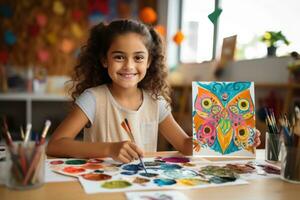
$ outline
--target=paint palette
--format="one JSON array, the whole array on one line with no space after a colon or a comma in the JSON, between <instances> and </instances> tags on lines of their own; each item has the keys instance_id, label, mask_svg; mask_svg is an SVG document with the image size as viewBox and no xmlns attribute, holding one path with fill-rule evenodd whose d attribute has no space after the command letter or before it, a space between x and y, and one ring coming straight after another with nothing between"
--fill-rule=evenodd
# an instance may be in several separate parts
<instances>
[{"instance_id":1,"label":"paint palette","mask_svg":"<svg viewBox=\"0 0 300 200\"><path fill-rule=\"evenodd\" d=\"M77 177L82 185L86 193L109 192L121 192L143 190L172 189L185 189L207 187L228 184L244 184L248 182L237 178L231 180L227 177L226 181L222 180L216 180L210 181L211 175L207 175L207 176L200 172L201 166L196 162L191 162L189 157L170 157L166 158L143 158L147 170L147 174L144 170L138 160L128 164L121 164L116 162L111 159L55 159L50 161L49 166L52 171L69 176Z\"/></svg>"}]
</instances>

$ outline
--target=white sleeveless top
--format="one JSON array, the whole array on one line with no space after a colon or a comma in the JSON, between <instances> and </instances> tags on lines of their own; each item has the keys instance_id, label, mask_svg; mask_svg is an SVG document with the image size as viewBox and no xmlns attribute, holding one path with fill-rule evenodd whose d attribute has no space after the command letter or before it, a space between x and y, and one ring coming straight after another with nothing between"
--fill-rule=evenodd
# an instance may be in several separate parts
<instances>
[{"instance_id":1,"label":"white sleeveless top","mask_svg":"<svg viewBox=\"0 0 300 200\"><path fill-rule=\"evenodd\" d=\"M95 97L96 103L96 109L95 113L94 122L90 128L84 128L84 140L94 142L118 142L127 140L131 139L121 125L122 122L126 117L129 122L133 135L135 141L138 146L146 152L153 152L157 151L158 126L159 110L158 101L153 99L147 92L143 91L143 101L141 107L136 111L130 110L123 107L115 100L111 93L106 85L102 85L89 89Z\"/></svg>"}]
</instances>

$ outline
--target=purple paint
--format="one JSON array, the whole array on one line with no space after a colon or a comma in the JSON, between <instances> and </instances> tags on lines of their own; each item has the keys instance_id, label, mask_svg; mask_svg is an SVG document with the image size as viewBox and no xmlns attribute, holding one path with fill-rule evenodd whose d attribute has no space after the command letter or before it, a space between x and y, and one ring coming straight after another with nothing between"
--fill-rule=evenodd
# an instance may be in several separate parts
<instances>
[{"instance_id":1,"label":"purple paint","mask_svg":"<svg viewBox=\"0 0 300 200\"><path fill-rule=\"evenodd\" d=\"M185 157L165 157L167 158L162 158L162 160L167 162L174 163L186 163L190 161L190 159Z\"/></svg>"}]
</instances>

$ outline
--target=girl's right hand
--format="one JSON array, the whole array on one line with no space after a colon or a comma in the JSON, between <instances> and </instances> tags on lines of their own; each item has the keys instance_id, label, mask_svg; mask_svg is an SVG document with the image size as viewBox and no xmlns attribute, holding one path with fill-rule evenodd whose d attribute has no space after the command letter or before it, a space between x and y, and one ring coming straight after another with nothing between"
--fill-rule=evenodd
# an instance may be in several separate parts
<instances>
[{"instance_id":1,"label":"girl's right hand","mask_svg":"<svg viewBox=\"0 0 300 200\"><path fill-rule=\"evenodd\" d=\"M143 156L143 152L136 144L129 141L124 141L120 142L112 143L110 149L110 154L113 159L120 162L124 163L128 163L133 161L139 159L139 155L141 157Z\"/></svg>"}]
</instances>

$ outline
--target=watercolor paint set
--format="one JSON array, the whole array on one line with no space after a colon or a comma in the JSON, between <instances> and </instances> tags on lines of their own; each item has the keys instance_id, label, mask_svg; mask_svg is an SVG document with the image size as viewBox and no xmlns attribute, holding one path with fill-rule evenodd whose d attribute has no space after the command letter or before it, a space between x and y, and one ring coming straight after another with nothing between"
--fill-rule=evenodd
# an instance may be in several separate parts
<instances>
[{"instance_id":1,"label":"watercolor paint set","mask_svg":"<svg viewBox=\"0 0 300 200\"><path fill-rule=\"evenodd\" d=\"M69 176L77 177L86 192L86 193L109 192L121 192L141 190L174 189L185 189L209 187L224 185L247 184L247 181L240 179L236 173L231 173L234 175L218 173L220 174L207 173L201 172L201 168L205 169L205 165L192 161L187 157L159 157L155 158L143 158L147 170L147 174L141 165L138 161L127 164L121 164L116 162L111 159L54 159L49 162L50 168L52 171Z\"/></svg>"}]
</instances>

